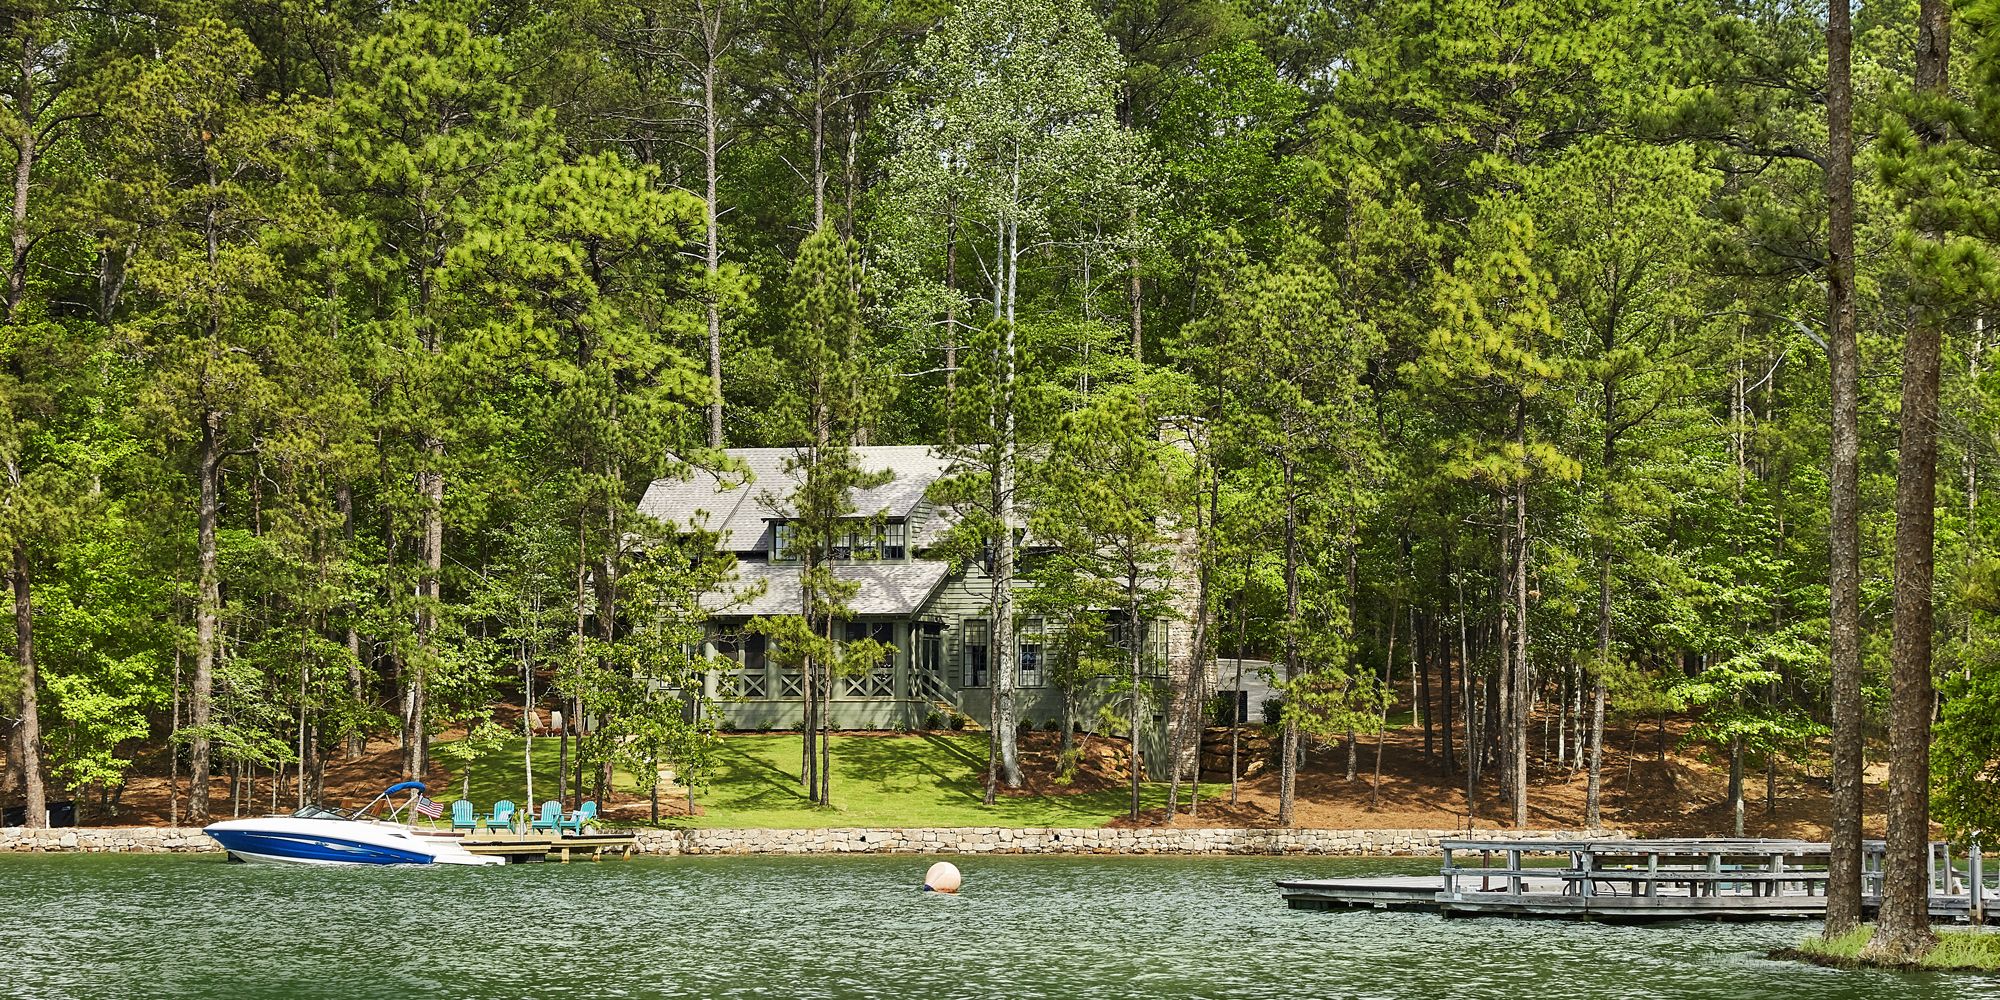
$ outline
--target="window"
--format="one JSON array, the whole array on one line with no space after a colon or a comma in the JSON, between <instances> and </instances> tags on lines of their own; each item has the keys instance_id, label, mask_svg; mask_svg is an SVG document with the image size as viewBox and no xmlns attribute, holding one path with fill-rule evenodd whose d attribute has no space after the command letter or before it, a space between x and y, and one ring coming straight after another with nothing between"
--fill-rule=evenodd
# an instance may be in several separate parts
<instances>
[{"instance_id":1,"label":"window","mask_svg":"<svg viewBox=\"0 0 2000 1000\"><path fill-rule=\"evenodd\" d=\"M944 664L942 626L935 623L926 623L921 626L921 631L915 638L915 666L912 672L912 697L923 701L938 701L944 698L944 687L943 668Z\"/></svg>"},{"instance_id":2,"label":"window","mask_svg":"<svg viewBox=\"0 0 2000 1000\"><path fill-rule=\"evenodd\" d=\"M866 673L850 677L847 687L849 697L891 698L895 696L894 654L890 651ZM893 641L893 624L886 622L867 623L850 621L846 626L846 639L850 642L871 639L889 646Z\"/></svg>"},{"instance_id":3,"label":"window","mask_svg":"<svg viewBox=\"0 0 2000 1000\"><path fill-rule=\"evenodd\" d=\"M881 548L882 558L899 560L905 558L906 526L903 521L890 521L883 526L883 538Z\"/></svg>"},{"instance_id":4,"label":"window","mask_svg":"<svg viewBox=\"0 0 2000 1000\"><path fill-rule=\"evenodd\" d=\"M772 526L772 543L771 560L776 561L786 561L794 558L795 528L786 521L775 521Z\"/></svg>"},{"instance_id":5,"label":"window","mask_svg":"<svg viewBox=\"0 0 2000 1000\"><path fill-rule=\"evenodd\" d=\"M854 522L844 534L844 542L848 550L848 558L865 559L879 557L880 539L871 526L864 522Z\"/></svg>"},{"instance_id":6,"label":"window","mask_svg":"<svg viewBox=\"0 0 2000 1000\"><path fill-rule=\"evenodd\" d=\"M1018 639L1018 685L1022 687L1040 687L1043 683L1043 622L1039 619L1027 619L1021 623Z\"/></svg>"},{"instance_id":7,"label":"window","mask_svg":"<svg viewBox=\"0 0 2000 1000\"><path fill-rule=\"evenodd\" d=\"M1155 677L1163 677L1167 675L1168 659L1168 644L1170 623L1162 621L1157 623L1147 622L1141 624L1144 643L1142 650L1142 668L1145 675Z\"/></svg>"},{"instance_id":8,"label":"window","mask_svg":"<svg viewBox=\"0 0 2000 1000\"><path fill-rule=\"evenodd\" d=\"M987 683L989 642L988 621L981 619L965 619L962 624L962 675L964 687L984 687Z\"/></svg>"}]
</instances>

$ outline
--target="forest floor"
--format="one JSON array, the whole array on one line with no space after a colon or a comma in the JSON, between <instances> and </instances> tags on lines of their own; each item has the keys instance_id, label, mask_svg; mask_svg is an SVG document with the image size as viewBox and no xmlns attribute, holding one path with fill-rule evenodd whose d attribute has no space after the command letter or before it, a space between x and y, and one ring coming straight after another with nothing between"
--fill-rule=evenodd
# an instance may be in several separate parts
<instances>
[{"instance_id":1,"label":"forest floor","mask_svg":"<svg viewBox=\"0 0 2000 1000\"><path fill-rule=\"evenodd\" d=\"M1004 792L994 807L982 805L986 742L979 732L914 733L842 733L833 737L833 809L811 807L799 783L800 741L796 733L734 734L724 737L714 780L698 788L692 817L682 789L662 790L661 822L712 827L1002 826L1013 827L1131 825L1124 741L1080 736L1081 766L1067 782L1057 780L1057 733L1035 732L1022 735L1024 788ZM1510 816L1490 772L1480 783L1477 820L1468 822L1462 771L1446 771L1439 739L1427 759L1420 727L1392 727L1382 742L1379 793L1375 777L1375 740L1365 735L1358 740L1356 777L1348 779L1344 747L1309 748L1298 778L1297 824L1315 828L1499 829ZM1670 720L1663 737L1655 721L1607 730L1602 815L1604 825L1642 836L1715 836L1731 834L1726 759L1711 759L1678 746L1686 720ZM1279 787L1272 748L1256 726L1247 726L1238 755L1242 776L1230 801L1227 729L1211 729L1205 735L1199 804L1194 816L1186 815L1187 785L1174 826L1276 826ZM1770 800L1764 770L1753 766L1745 780L1745 835L1825 839L1828 790L1821 759L1811 771L1782 765ZM483 811L500 798L526 803L521 742L516 738L463 772L441 748L426 778L440 801L469 795ZM1583 828L1587 772L1553 765L1553 746L1544 748L1537 729L1528 826L1543 829ZM84 823L104 825L164 824L169 821L166 772L158 756L143 758L113 812L96 800L82 802ZM372 741L360 757L328 762L327 802L358 806L397 778L400 751L392 740ZM215 816L290 810L297 794L289 774L277 789L266 771L233 792L228 777L217 777L210 788ZM633 774L618 772L604 811L614 822L646 823L652 808ZM550 798L560 748L556 738L535 740L536 798ZM1867 834L1883 834L1881 786L1887 766L1876 763L1869 772ZM1149 781L1142 786L1142 826L1164 823L1166 786Z\"/></svg>"}]
</instances>

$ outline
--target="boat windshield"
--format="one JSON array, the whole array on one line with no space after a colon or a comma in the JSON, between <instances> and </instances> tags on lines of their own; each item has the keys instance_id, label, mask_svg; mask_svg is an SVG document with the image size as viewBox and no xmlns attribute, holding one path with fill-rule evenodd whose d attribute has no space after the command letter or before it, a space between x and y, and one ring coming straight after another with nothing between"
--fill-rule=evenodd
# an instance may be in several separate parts
<instances>
[{"instance_id":1,"label":"boat windshield","mask_svg":"<svg viewBox=\"0 0 2000 1000\"><path fill-rule=\"evenodd\" d=\"M294 818L346 820L353 818L345 812L317 805L311 805L299 809L290 815Z\"/></svg>"}]
</instances>

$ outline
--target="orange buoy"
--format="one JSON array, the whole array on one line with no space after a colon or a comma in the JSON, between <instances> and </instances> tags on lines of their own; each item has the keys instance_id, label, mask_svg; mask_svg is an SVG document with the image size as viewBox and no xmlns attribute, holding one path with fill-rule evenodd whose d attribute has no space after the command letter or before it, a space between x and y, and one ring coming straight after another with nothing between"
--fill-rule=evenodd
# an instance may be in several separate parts
<instances>
[{"instance_id":1,"label":"orange buoy","mask_svg":"<svg viewBox=\"0 0 2000 1000\"><path fill-rule=\"evenodd\" d=\"M951 862L939 861L931 866L927 871L924 880L924 890L946 894L957 894L963 880L960 872Z\"/></svg>"}]
</instances>

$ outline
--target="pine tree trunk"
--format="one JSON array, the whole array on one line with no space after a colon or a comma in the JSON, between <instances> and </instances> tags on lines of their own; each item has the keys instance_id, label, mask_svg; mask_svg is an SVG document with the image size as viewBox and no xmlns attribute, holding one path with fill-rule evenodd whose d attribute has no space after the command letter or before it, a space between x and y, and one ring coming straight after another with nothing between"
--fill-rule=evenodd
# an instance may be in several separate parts
<instances>
[{"instance_id":1,"label":"pine tree trunk","mask_svg":"<svg viewBox=\"0 0 2000 1000\"><path fill-rule=\"evenodd\" d=\"M1851 51L1851 15L1847 3L1834 3L1828 7L1827 178L1829 211L1828 344L1830 375L1829 539L1831 713L1831 848L1824 933L1829 939L1846 934L1860 925L1862 905L1862 863L1864 710L1860 656L1858 354L1854 298L1854 216Z\"/></svg>"},{"instance_id":2,"label":"pine tree trunk","mask_svg":"<svg viewBox=\"0 0 2000 1000\"><path fill-rule=\"evenodd\" d=\"M1512 772L1514 826L1525 829L1528 819L1528 745L1527 732L1533 704L1534 672L1527 656L1528 642L1528 597L1529 547L1526 476L1516 485L1514 559L1514 627L1515 706ZM1517 442L1526 450L1525 407L1523 403L1517 423Z\"/></svg>"},{"instance_id":3,"label":"pine tree trunk","mask_svg":"<svg viewBox=\"0 0 2000 1000\"><path fill-rule=\"evenodd\" d=\"M1285 510L1283 533L1286 610L1284 641L1286 682L1295 681L1299 674L1300 583L1299 579L1298 500L1296 493L1295 464L1288 455L1281 459L1283 478ZM1299 730L1293 707L1287 704L1284 711L1280 767L1279 826L1290 828L1296 824L1295 796L1299 751Z\"/></svg>"},{"instance_id":4,"label":"pine tree trunk","mask_svg":"<svg viewBox=\"0 0 2000 1000\"><path fill-rule=\"evenodd\" d=\"M709 406L709 447L719 449L724 446L725 436L723 424L724 409L719 274L721 251L718 222L718 137L716 101L720 51L720 7L701 11L705 61L702 75L705 189L704 208L706 228L705 252L707 349L711 399Z\"/></svg>"},{"instance_id":5,"label":"pine tree trunk","mask_svg":"<svg viewBox=\"0 0 2000 1000\"><path fill-rule=\"evenodd\" d=\"M427 682L431 659L435 656L437 619L441 601L441 582L443 555L444 446L440 438L427 437L424 448L428 464L417 476L422 503L420 556L422 563L415 620L415 643L418 655L407 667L405 772L408 780L422 780L428 765Z\"/></svg>"},{"instance_id":6,"label":"pine tree trunk","mask_svg":"<svg viewBox=\"0 0 2000 1000\"><path fill-rule=\"evenodd\" d=\"M1935 497L1942 317L1925 308L1908 334L1904 348L1897 471L1893 626L1889 718L1888 834L1883 864L1883 892L1876 933L1867 950L1877 958L1912 962L1936 942L1929 921L1929 757L1934 698L1932 669ZM1915 81L1917 89L1942 97L1947 92L1951 13L1947 0L1920 0ZM1918 136L1927 147L1941 144L1945 137L1942 123L1924 122Z\"/></svg>"},{"instance_id":7,"label":"pine tree trunk","mask_svg":"<svg viewBox=\"0 0 2000 1000\"><path fill-rule=\"evenodd\" d=\"M19 700L20 716L16 728L25 796L25 825L29 828L41 828L46 824L46 797L41 758L42 751L36 668L33 645L32 582L30 562L25 547L17 545L12 548L12 586L16 634L15 655L21 692Z\"/></svg>"},{"instance_id":8,"label":"pine tree trunk","mask_svg":"<svg viewBox=\"0 0 2000 1000\"><path fill-rule=\"evenodd\" d=\"M1139 617L1138 598L1138 581L1136 569L1128 567L1127 590L1127 610L1129 678L1131 686L1129 705L1130 819L1136 823L1139 818L1141 806L1142 757L1140 747L1144 702L1142 694L1142 652L1145 641L1145 627Z\"/></svg>"},{"instance_id":9,"label":"pine tree trunk","mask_svg":"<svg viewBox=\"0 0 2000 1000\"><path fill-rule=\"evenodd\" d=\"M194 825L205 825L210 815L208 785L212 764L212 742L209 736L220 602L216 534L219 515L221 462L220 413L204 412L201 423L201 450L198 459L199 500L198 513L196 651L190 694L190 724L197 732L189 741L190 765L189 818Z\"/></svg>"}]
</instances>

